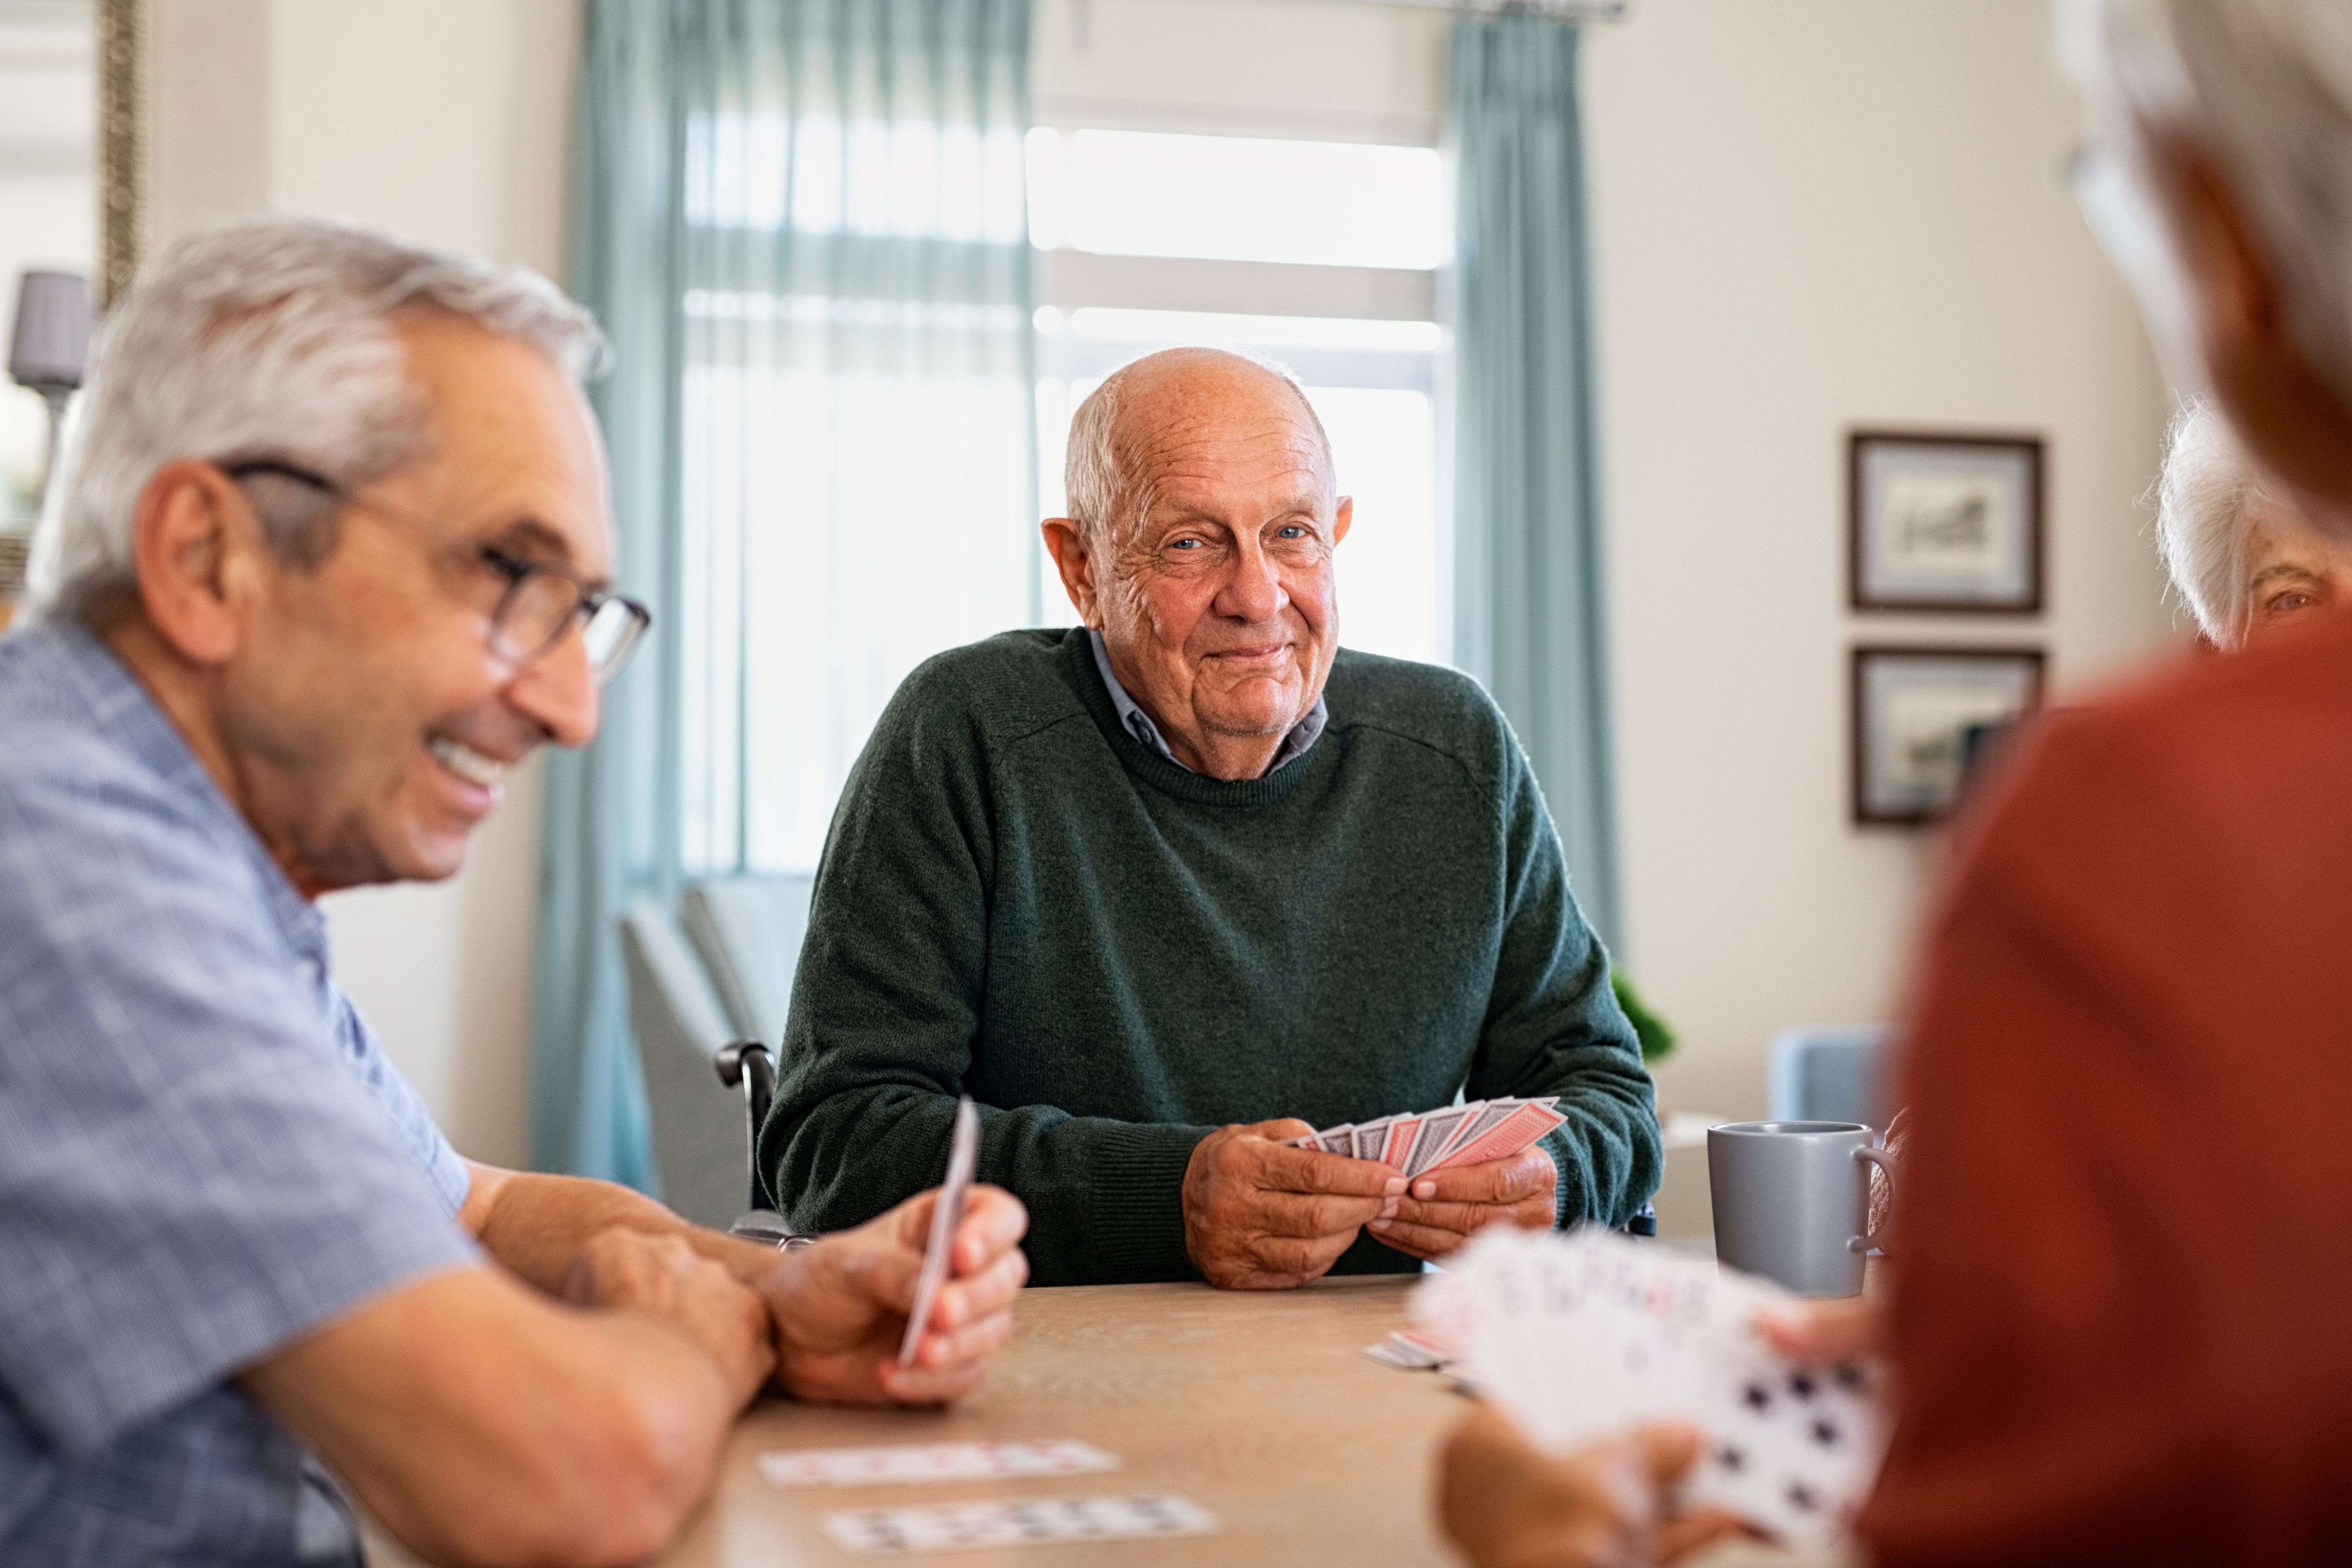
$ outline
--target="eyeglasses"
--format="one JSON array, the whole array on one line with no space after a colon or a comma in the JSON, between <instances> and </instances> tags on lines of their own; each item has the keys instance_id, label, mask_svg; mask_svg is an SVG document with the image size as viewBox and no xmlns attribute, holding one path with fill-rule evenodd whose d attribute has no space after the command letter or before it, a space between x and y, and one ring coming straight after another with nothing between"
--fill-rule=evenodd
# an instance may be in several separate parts
<instances>
[{"instance_id":1,"label":"eyeglasses","mask_svg":"<svg viewBox=\"0 0 2352 1568\"><path fill-rule=\"evenodd\" d=\"M492 654L519 668L542 657L578 626L592 673L600 686L613 679L652 621L651 612L636 600L589 585L559 563L521 559L487 543L476 548L475 562L504 583L503 592L490 618L488 640ZM355 496L335 481L313 470L275 458L254 458L225 466L221 470L236 482L265 474L307 486L348 507L364 508L404 522L420 521Z\"/></svg>"}]
</instances>

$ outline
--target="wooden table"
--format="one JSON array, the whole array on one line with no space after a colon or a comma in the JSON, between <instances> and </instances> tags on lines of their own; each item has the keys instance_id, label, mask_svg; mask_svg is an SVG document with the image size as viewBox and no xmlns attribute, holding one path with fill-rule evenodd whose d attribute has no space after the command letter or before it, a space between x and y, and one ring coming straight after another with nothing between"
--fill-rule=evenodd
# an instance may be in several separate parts
<instances>
[{"instance_id":1,"label":"wooden table","mask_svg":"<svg viewBox=\"0 0 2352 1568\"><path fill-rule=\"evenodd\" d=\"M818 1516L829 1510L995 1498L1177 1491L1221 1516L1215 1536L957 1552L919 1560L974 1568L1018 1561L1055 1568L1160 1568L1195 1563L1439 1564L1455 1561L1438 1541L1431 1515L1433 1452L1440 1437L1469 1407L1442 1375L1389 1369L1360 1352L1405 1323L1404 1295L1418 1276L1326 1280L1289 1292L1220 1292L1197 1284L1093 1287L1029 1290L1018 1303L1015 1336L976 1395L949 1413L907 1413L762 1404L738 1426L712 1500L661 1560L669 1568L766 1568L887 1561L844 1554L819 1533ZM777 1490L756 1473L756 1456L772 1450L929 1440L1078 1438L1119 1457L1121 1469L1105 1474L952 1485Z\"/></svg>"}]
</instances>

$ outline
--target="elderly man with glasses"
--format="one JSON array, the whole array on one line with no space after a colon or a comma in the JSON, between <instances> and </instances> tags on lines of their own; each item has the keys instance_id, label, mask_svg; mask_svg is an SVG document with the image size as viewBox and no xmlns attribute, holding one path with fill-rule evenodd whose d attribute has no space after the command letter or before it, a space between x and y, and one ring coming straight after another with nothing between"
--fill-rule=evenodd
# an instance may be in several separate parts
<instances>
[{"instance_id":1,"label":"elderly man with glasses","mask_svg":"<svg viewBox=\"0 0 2352 1568\"><path fill-rule=\"evenodd\" d=\"M1024 1275L1018 1203L979 1194L955 1242L956 1272L907 1368L896 1361L931 1202L919 1197L860 1230L791 1254L692 1228L648 1200L600 1183L488 1169L457 1155L331 978L318 895L341 887L451 875L509 772L542 744L583 745L597 727L598 694L649 619L607 586L613 552L600 438L574 380L597 342L587 316L542 279L328 225L274 221L214 230L175 247L112 312L36 551L33 615L0 646L0 1561L52 1564L356 1563L352 1496L424 1555L472 1562L625 1563L657 1550L707 1487L729 1422L771 1380L803 1397L931 1403L963 1394L1009 1331L1008 1307Z\"/></svg>"},{"instance_id":2,"label":"elderly man with glasses","mask_svg":"<svg viewBox=\"0 0 2352 1568\"><path fill-rule=\"evenodd\" d=\"M1021 1195L1035 1218L1029 1250L1041 1284L1202 1278L1224 1288L1286 1289L1333 1272L1413 1271L1489 1224L1624 1223L1656 1187L1661 1154L1651 1085L1597 941L1570 896L1561 847L1524 754L1495 704L1457 672L1342 649L1336 553L1354 521L1315 412L1287 376L1228 353L1181 349L1145 357L1105 380L1072 422L1068 517L1047 520L1044 533L1084 626L1010 634L940 656L903 683L848 782L820 870L761 1169L798 1225L850 1224L937 1177L948 1120L963 1090L985 1106L980 1171ZM1554 1097L1566 1121L1536 1147L1407 1178L1391 1163L1285 1145L1312 1128L1445 1106L1456 1095Z\"/></svg>"}]
</instances>

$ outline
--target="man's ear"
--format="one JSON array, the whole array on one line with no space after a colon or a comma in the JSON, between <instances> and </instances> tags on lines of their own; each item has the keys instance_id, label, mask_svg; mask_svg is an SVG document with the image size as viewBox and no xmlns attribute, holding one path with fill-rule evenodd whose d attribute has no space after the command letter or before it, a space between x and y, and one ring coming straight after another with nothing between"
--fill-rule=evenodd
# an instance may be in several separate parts
<instances>
[{"instance_id":1,"label":"man's ear","mask_svg":"<svg viewBox=\"0 0 2352 1568\"><path fill-rule=\"evenodd\" d=\"M1070 518L1046 518L1040 526L1045 544L1054 561L1067 595L1085 626L1100 630L1101 624L1096 590L1092 579L1092 560L1087 552L1081 525Z\"/></svg>"},{"instance_id":2,"label":"man's ear","mask_svg":"<svg viewBox=\"0 0 2352 1568\"><path fill-rule=\"evenodd\" d=\"M1338 499L1335 508L1333 532L1333 542L1335 545L1344 541L1352 524L1352 497L1344 496Z\"/></svg>"},{"instance_id":3,"label":"man's ear","mask_svg":"<svg viewBox=\"0 0 2352 1568\"><path fill-rule=\"evenodd\" d=\"M264 546L250 505L234 481L212 464L185 459L164 464L150 479L138 497L132 522L131 549L141 605L157 636L192 665L216 666L235 657L242 639L245 611L262 588L258 553Z\"/></svg>"}]
</instances>

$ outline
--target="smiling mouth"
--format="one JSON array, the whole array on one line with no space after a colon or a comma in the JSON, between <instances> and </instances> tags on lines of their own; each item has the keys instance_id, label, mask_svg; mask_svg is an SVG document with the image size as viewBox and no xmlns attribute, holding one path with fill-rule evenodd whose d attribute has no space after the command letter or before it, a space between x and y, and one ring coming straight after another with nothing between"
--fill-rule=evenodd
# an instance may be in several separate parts
<instances>
[{"instance_id":1,"label":"smiling mouth","mask_svg":"<svg viewBox=\"0 0 2352 1568\"><path fill-rule=\"evenodd\" d=\"M502 796L506 765L448 737L436 736L429 740L428 750L440 764L463 781L489 792L495 798Z\"/></svg>"}]
</instances>

